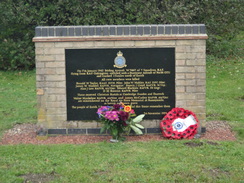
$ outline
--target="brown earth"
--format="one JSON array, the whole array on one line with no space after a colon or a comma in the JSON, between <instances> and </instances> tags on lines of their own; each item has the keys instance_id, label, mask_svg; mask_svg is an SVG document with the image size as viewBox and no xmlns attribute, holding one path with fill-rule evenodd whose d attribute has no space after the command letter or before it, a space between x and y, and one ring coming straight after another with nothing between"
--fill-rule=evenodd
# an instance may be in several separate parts
<instances>
[{"instance_id":1,"label":"brown earth","mask_svg":"<svg viewBox=\"0 0 244 183\"><path fill-rule=\"evenodd\" d=\"M37 138L36 132L39 130L39 126L35 124L20 124L15 126L15 127L11 129L6 131L0 141L0 145L15 144L78 144L95 143L105 141L109 142L112 136L102 136L96 135L98 136L85 135L63 136L50 137L43 139ZM236 140L235 135L231 130L231 129L227 122L223 121L209 121L206 125L206 133L201 135L200 139L205 139L215 141L232 141ZM126 141L136 141L167 140L161 135L144 135L140 136L126 136Z\"/></svg>"}]
</instances>

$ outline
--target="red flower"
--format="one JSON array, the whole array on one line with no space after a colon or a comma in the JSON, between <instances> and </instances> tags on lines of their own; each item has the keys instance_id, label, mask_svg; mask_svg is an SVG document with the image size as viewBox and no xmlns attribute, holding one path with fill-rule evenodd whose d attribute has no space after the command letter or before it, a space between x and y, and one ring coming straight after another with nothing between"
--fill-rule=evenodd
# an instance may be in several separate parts
<instances>
[{"instance_id":1,"label":"red flower","mask_svg":"<svg viewBox=\"0 0 244 183\"><path fill-rule=\"evenodd\" d=\"M122 105L116 104L114 105L113 106L114 110L119 110L121 106Z\"/></svg>"},{"instance_id":2,"label":"red flower","mask_svg":"<svg viewBox=\"0 0 244 183\"><path fill-rule=\"evenodd\" d=\"M127 123L125 122L123 122L123 126L127 126Z\"/></svg>"},{"instance_id":3,"label":"red flower","mask_svg":"<svg viewBox=\"0 0 244 183\"><path fill-rule=\"evenodd\" d=\"M120 120L122 121L126 121L128 119L129 115L129 113L122 111L120 111L118 112Z\"/></svg>"}]
</instances>

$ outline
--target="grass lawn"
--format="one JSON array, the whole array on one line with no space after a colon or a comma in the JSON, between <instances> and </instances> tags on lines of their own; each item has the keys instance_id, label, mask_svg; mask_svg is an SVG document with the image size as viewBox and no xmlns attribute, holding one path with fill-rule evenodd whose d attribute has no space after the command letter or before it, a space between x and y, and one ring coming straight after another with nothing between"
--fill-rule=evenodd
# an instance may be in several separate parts
<instances>
[{"instance_id":1,"label":"grass lawn","mask_svg":"<svg viewBox=\"0 0 244 183\"><path fill-rule=\"evenodd\" d=\"M196 182L237 182L244 181L243 168L243 155L244 149L243 144L236 142L222 142L217 145L212 145L203 141L203 145L198 147L188 147L183 144L190 141L173 141L148 142L132 142L112 144L105 142L96 144L74 145L27 145L1 146L0 155L0 176L2 182L23 182L23 175L37 175L50 178L54 182L118 182ZM201 142L199 140L195 140L196 144Z\"/></svg>"},{"instance_id":2,"label":"grass lawn","mask_svg":"<svg viewBox=\"0 0 244 183\"><path fill-rule=\"evenodd\" d=\"M20 123L36 123L37 119L36 106L35 77L35 71L19 72L9 72L11 71L6 72L0 71L0 128L0 137L4 129L5 130L10 128L14 125Z\"/></svg>"},{"instance_id":3,"label":"grass lawn","mask_svg":"<svg viewBox=\"0 0 244 183\"><path fill-rule=\"evenodd\" d=\"M90 182L146 182L244 182L244 162L243 127L244 116L243 112L244 84L243 78L244 65L243 60L239 59L226 61L224 60L217 60L209 57L207 64L207 120L226 120L238 134L239 139L234 142L224 142L210 143L205 140L194 140L190 141L182 140L176 140L144 142L129 142L112 144L105 142L95 144L75 145L12 145L0 146L0 182L6 183L11 182L23 182L28 176L30 181L39 180L43 180L43 182ZM16 72L0 72L0 133L17 123L31 123L36 122L35 74L34 70L20 73ZM184 144L187 142L193 142L199 145L195 147L189 147Z\"/></svg>"},{"instance_id":4,"label":"grass lawn","mask_svg":"<svg viewBox=\"0 0 244 183\"><path fill-rule=\"evenodd\" d=\"M224 60L220 60L208 58L207 65L207 97L206 101L207 111L207 120L221 120L228 121L234 130L238 133L238 137L244 139L244 64L243 59L228 60L228 61Z\"/></svg>"}]
</instances>

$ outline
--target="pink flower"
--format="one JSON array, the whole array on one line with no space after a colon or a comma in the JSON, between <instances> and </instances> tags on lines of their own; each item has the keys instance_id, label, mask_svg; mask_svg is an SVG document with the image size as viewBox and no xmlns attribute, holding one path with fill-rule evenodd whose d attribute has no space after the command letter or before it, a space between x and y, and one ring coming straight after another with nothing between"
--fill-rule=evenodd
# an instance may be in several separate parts
<instances>
[{"instance_id":1,"label":"pink flower","mask_svg":"<svg viewBox=\"0 0 244 183\"><path fill-rule=\"evenodd\" d=\"M112 107L107 106L103 106L101 107L97 110L97 114L98 114L100 118L101 114L104 115L106 111L107 111Z\"/></svg>"},{"instance_id":2,"label":"pink flower","mask_svg":"<svg viewBox=\"0 0 244 183\"><path fill-rule=\"evenodd\" d=\"M118 121L119 121L119 117L118 116L117 111L106 111L105 114L105 118L107 118L108 120L115 121L113 120Z\"/></svg>"},{"instance_id":3,"label":"pink flower","mask_svg":"<svg viewBox=\"0 0 244 183\"><path fill-rule=\"evenodd\" d=\"M134 109L131 109L130 113L132 114L136 114L135 113Z\"/></svg>"}]
</instances>

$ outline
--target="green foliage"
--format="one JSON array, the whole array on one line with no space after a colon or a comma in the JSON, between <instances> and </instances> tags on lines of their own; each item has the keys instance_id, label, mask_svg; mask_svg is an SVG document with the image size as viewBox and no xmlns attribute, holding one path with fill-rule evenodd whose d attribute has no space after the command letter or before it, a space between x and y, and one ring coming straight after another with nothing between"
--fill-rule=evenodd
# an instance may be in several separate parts
<instances>
[{"instance_id":1,"label":"green foliage","mask_svg":"<svg viewBox=\"0 0 244 183\"><path fill-rule=\"evenodd\" d=\"M243 18L244 7L242 1L227 1L217 0L213 1L205 0L197 0L193 1L187 0L179 0L175 1L167 0L163 1L159 0L93 0L95 1L85 0L82 1L76 0L71 1L67 0L40 1L30 0L21 0L17 1L11 0L2 0L0 4L0 16L2 17L0 21L0 70L33 69L35 64L34 45L31 40L34 36L34 30L35 26L82 25L139 24L196 24L200 23L206 24L209 38L207 41L207 52L219 57L228 57L237 54L236 50L239 48L238 44L230 44L230 41L235 38L238 33L243 29Z\"/></svg>"},{"instance_id":2,"label":"green foliage","mask_svg":"<svg viewBox=\"0 0 244 183\"><path fill-rule=\"evenodd\" d=\"M30 41L28 36L24 36L23 39L13 40L15 39L5 39L0 45L0 69L6 70L10 70L25 69L25 70L34 68L34 50L33 46L34 46Z\"/></svg>"},{"instance_id":3,"label":"green foliage","mask_svg":"<svg viewBox=\"0 0 244 183\"><path fill-rule=\"evenodd\" d=\"M231 41L243 30L244 16L244 5L242 1L224 1L220 0L214 1L206 1L208 0L200 2L202 7L199 11L197 17L195 17L197 23L201 22L206 24L207 29L209 37L207 41L207 52L220 58L226 58L232 56L236 56L238 50L241 46L241 43L237 44Z\"/></svg>"}]
</instances>

